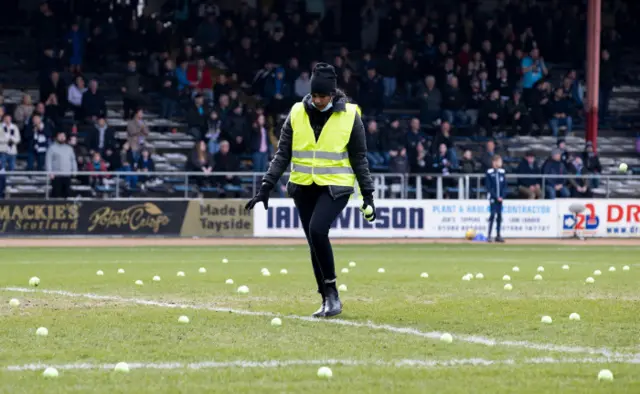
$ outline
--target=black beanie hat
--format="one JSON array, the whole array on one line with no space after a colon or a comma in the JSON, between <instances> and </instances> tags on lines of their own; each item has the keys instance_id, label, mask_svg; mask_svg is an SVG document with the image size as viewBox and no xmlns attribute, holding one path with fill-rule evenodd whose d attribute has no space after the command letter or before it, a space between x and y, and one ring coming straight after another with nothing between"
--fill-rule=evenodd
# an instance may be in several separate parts
<instances>
[{"instance_id":1,"label":"black beanie hat","mask_svg":"<svg viewBox=\"0 0 640 394\"><path fill-rule=\"evenodd\" d=\"M335 93L337 86L337 76L334 67L326 63L319 63L314 67L311 79L311 94L329 95Z\"/></svg>"}]
</instances>

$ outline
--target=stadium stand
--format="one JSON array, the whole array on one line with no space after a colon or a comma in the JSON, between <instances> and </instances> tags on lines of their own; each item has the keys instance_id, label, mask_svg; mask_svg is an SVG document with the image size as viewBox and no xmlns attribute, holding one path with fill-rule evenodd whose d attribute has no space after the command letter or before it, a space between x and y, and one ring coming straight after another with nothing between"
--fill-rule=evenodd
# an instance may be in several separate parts
<instances>
[{"instance_id":1,"label":"stadium stand","mask_svg":"<svg viewBox=\"0 0 640 394\"><path fill-rule=\"evenodd\" d=\"M44 103L46 123L69 134L81 169L132 172L121 177L102 177L98 183L78 176L73 185L74 195L89 197L118 195L179 197L189 195L239 196L249 194L257 177L241 176L231 180L214 175L220 171L265 171L262 155L271 155L277 143L278 129L290 104L308 92L308 72L316 61L327 61L336 67L342 89L363 108L365 125L375 122L378 134L369 139L372 172L383 174L399 171L424 177L422 193L417 193L415 179L407 183L409 196L435 197L433 178L425 174L481 174L488 140L494 141L510 173L515 174L526 152L533 152L542 171L549 155L564 139L563 159L568 173L616 175L619 162L628 163L632 173L640 173L640 84L638 80L640 65L633 29L638 4L630 1L604 2L601 80L602 109L598 143L599 165L586 152L582 106L584 95L584 22L585 11L578 1L569 6L561 2L460 2L455 6L434 6L424 9L424 1L352 2L348 8L338 2L320 15L304 11L303 2L279 1L259 11L240 1L233 10L221 9L216 1L185 2L191 7L185 19L170 7L153 14L131 2L91 1L71 12L56 2L43 2L39 9L28 14L15 11L16 18L0 28L0 76L4 114L13 114L22 134L15 171L36 169L31 117L15 114L27 94L34 103ZM47 176L39 172L12 174L8 170L6 196L14 199L46 195ZM587 182L589 195L627 197L640 195L640 182L602 177L599 182ZM73 95L84 90L75 83L76 76L99 83L93 103L75 107ZM154 170L177 176L143 177L139 156L142 149L150 151ZM94 123L103 115L114 134L114 143L102 141ZM183 171L199 171L209 165L213 173L201 183L177 174ZM559 136L552 135L553 113L560 108L573 120L571 130L564 117L559 120ZM219 145L224 140L230 141L230 154L220 154ZM518 197L516 177L510 179L511 197ZM196 149L201 138L206 141L207 153L200 155ZM130 120L128 116L142 107L142 120ZM458 188L449 183L444 197L454 196ZM472 196L482 197L482 186L472 187ZM59 72L59 84L51 84L51 73ZM442 133L443 125L448 119L452 124L451 131ZM555 104L552 87L558 88L560 102ZM410 130L412 121L420 125L414 134ZM107 109L103 114L100 108L101 97ZM513 101L515 91L523 103ZM539 102L548 96L549 104ZM264 114L264 125L257 121Z\"/></svg>"}]
</instances>

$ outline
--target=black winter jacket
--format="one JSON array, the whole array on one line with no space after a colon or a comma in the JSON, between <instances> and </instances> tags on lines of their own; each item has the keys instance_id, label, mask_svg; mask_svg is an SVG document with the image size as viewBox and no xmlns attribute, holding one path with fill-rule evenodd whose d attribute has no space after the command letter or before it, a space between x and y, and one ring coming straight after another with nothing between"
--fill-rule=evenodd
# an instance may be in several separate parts
<instances>
[{"instance_id":1,"label":"black winter jacket","mask_svg":"<svg viewBox=\"0 0 640 394\"><path fill-rule=\"evenodd\" d=\"M374 190L374 184L369 171L369 166L366 154L367 150L365 129L360 117L357 113L347 148L351 165L355 174L363 197L372 197ZM289 115L282 127L277 150L268 170L263 179L263 185L271 189L278 181L284 172L289 169L292 155L292 145L293 131ZM346 111L347 98L339 93L333 100L333 107L325 112L320 112L311 105L311 95L305 96L302 101L309 118L311 126L318 140L322 129L332 113ZM335 186L329 186L329 192L334 199L354 192L353 187ZM299 188L305 187L290 182L287 187L289 195L294 197Z\"/></svg>"}]
</instances>

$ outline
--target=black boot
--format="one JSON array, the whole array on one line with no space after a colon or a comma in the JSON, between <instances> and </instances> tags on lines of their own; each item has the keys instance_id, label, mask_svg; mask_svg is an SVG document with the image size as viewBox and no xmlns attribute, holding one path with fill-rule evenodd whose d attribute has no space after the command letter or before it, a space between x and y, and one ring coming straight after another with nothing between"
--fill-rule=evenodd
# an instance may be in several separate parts
<instances>
[{"instance_id":1,"label":"black boot","mask_svg":"<svg viewBox=\"0 0 640 394\"><path fill-rule=\"evenodd\" d=\"M324 317L329 317L339 315L342 311L342 304L340 300L339 295L334 283L330 284L332 285L328 285L325 291L325 298L324 307L325 305L324 313Z\"/></svg>"},{"instance_id":2,"label":"black boot","mask_svg":"<svg viewBox=\"0 0 640 394\"><path fill-rule=\"evenodd\" d=\"M323 290L318 290L318 292L322 297L322 303L320 307L317 311L312 314L312 317L325 317L325 314L326 298Z\"/></svg>"},{"instance_id":3,"label":"black boot","mask_svg":"<svg viewBox=\"0 0 640 394\"><path fill-rule=\"evenodd\" d=\"M499 236L497 236L495 240L495 242L502 243L504 243L505 242L503 238Z\"/></svg>"}]
</instances>

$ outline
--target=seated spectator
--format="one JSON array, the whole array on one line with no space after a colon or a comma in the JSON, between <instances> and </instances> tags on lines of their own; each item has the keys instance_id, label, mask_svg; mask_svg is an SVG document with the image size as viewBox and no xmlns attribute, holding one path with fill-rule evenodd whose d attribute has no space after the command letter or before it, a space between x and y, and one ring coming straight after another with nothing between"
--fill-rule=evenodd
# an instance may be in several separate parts
<instances>
[{"instance_id":1,"label":"seated spectator","mask_svg":"<svg viewBox=\"0 0 640 394\"><path fill-rule=\"evenodd\" d=\"M185 97L191 94L191 89L196 86L190 82L187 77L187 72L189 64L185 58L181 58L178 63L179 67L175 71L175 75L177 83L177 88L179 95Z\"/></svg>"},{"instance_id":2,"label":"seated spectator","mask_svg":"<svg viewBox=\"0 0 640 394\"><path fill-rule=\"evenodd\" d=\"M570 70L564 78L562 88L564 93L564 97L568 100L572 108L579 110L582 110L584 107L584 87L577 78L577 74L576 70Z\"/></svg>"},{"instance_id":3,"label":"seated spectator","mask_svg":"<svg viewBox=\"0 0 640 394\"><path fill-rule=\"evenodd\" d=\"M83 76L76 76L74 83L69 86L68 91L67 100L70 106L74 113L74 119L79 120L83 118L82 109L82 99L83 95L87 90Z\"/></svg>"},{"instance_id":4,"label":"seated spectator","mask_svg":"<svg viewBox=\"0 0 640 394\"><path fill-rule=\"evenodd\" d=\"M500 75L498 79L494 84L495 88L499 90L501 100L504 102L510 99L514 90L514 87L512 82L509 78L508 72L506 68L501 68L499 72Z\"/></svg>"},{"instance_id":5,"label":"seated spectator","mask_svg":"<svg viewBox=\"0 0 640 394\"><path fill-rule=\"evenodd\" d=\"M390 155L389 162L389 173L392 174L404 175L406 180L406 176L411 171L409 158L407 156L407 150L402 146L397 146L391 149L388 155ZM400 184L405 188L404 179L400 176L396 177L390 177L391 184Z\"/></svg>"},{"instance_id":6,"label":"seated spectator","mask_svg":"<svg viewBox=\"0 0 640 394\"><path fill-rule=\"evenodd\" d=\"M205 137L207 142L208 150L209 154L213 155L218 152L219 148L219 143L222 138L222 122L218 115L216 110L210 112L209 118L207 122L207 132Z\"/></svg>"},{"instance_id":7,"label":"seated spectator","mask_svg":"<svg viewBox=\"0 0 640 394\"><path fill-rule=\"evenodd\" d=\"M143 111L139 108L134 114L133 118L128 122L127 127L127 139L135 160L139 157L140 150L144 147L146 142L146 138L149 134L149 130L147 125L143 118Z\"/></svg>"},{"instance_id":8,"label":"seated spectator","mask_svg":"<svg viewBox=\"0 0 640 394\"><path fill-rule=\"evenodd\" d=\"M400 126L400 122L398 118L393 118L390 122L389 126L383 134L387 143L383 144L391 150L396 147L400 146L404 147L406 143L406 134L404 130Z\"/></svg>"},{"instance_id":9,"label":"seated spectator","mask_svg":"<svg viewBox=\"0 0 640 394\"><path fill-rule=\"evenodd\" d=\"M462 91L459 89L457 77L453 77L449 79L448 85L443 94L442 109L443 107L443 119L455 126L463 126L467 124L467 119L464 107L466 103L466 99Z\"/></svg>"},{"instance_id":10,"label":"seated spectator","mask_svg":"<svg viewBox=\"0 0 640 394\"><path fill-rule=\"evenodd\" d=\"M30 119L33 113L35 108L32 102L32 97L28 94L24 94L22 98L21 104L16 107L13 118L18 127L21 129L25 126L26 122Z\"/></svg>"},{"instance_id":11,"label":"seated spectator","mask_svg":"<svg viewBox=\"0 0 640 394\"><path fill-rule=\"evenodd\" d=\"M40 92L40 98L47 110L48 116L56 123L58 122L58 118L63 117L66 110L68 90L67 87L57 71L52 71L49 78L44 85ZM46 114L42 110L41 115Z\"/></svg>"},{"instance_id":12,"label":"seated spectator","mask_svg":"<svg viewBox=\"0 0 640 394\"><path fill-rule=\"evenodd\" d=\"M81 112L85 121L89 123L95 123L99 117L103 117L107 115L106 101L104 96L98 89L98 82L94 79L92 79L89 84L89 89L83 93L81 101Z\"/></svg>"},{"instance_id":13,"label":"seated spectator","mask_svg":"<svg viewBox=\"0 0 640 394\"><path fill-rule=\"evenodd\" d=\"M531 118L529 115L529 111L525 103L521 99L521 93L518 91L514 91L511 99L506 103L507 122L511 125L513 133L517 135L518 134L531 135ZM519 128L520 133L517 132Z\"/></svg>"},{"instance_id":14,"label":"seated spectator","mask_svg":"<svg viewBox=\"0 0 640 394\"><path fill-rule=\"evenodd\" d=\"M367 156L370 166L372 167L384 165L386 161L385 157L387 154L384 149L383 144L376 120L370 120L367 124L366 142L367 148Z\"/></svg>"},{"instance_id":15,"label":"seated spectator","mask_svg":"<svg viewBox=\"0 0 640 394\"><path fill-rule=\"evenodd\" d=\"M204 97L198 93L194 98L193 103L188 110L186 118L189 135L193 136L195 140L200 140L205 133L206 135L208 116L209 112L204 104Z\"/></svg>"},{"instance_id":16,"label":"seated spectator","mask_svg":"<svg viewBox=\"0 0 640 394\"><path fill-rule=\"evenodd\" d=\"M155 172L155 164L148 149L144 148L142 150L136 166L137 172L146 173L150 173ZM148 176L141 176L140 179L141 182L144 183L148 182L151 178Z\"/></svg>"},{"instance_id":17,"label":"seated spectator","mask_svg":"<svg viewBox=\"0 0 640 394\"><path fill-rule=\"evenodd\" d=\"M190 160L187 167L190 172L201 172L205 175L193 177L195 182L200 188L211 183L211 174L213 170L213 160L211 155L209 153L205 141L202 140L195 144L194 148L191 154Z\"/></svg>"},{"instance_id":18,"label":"seated spectator","mask_svg":"<svg viewBox=\"0 0 640 394\"><path fill-rule=\"evenodd\" d=\"M397 62L395 56L395 51L393 48L387 55L381 59L378 66L380 74L383 80L385 102L389 103L394 96L396 92L397 86L397 77L398 73L397 66Z\"/></svg>"},{"instance_id":19,"label":"seated spectator","mask_svg":"<svg viewBox=\"0 0 640 394\"><path fill-rule=\"evenodd\" d=\"M570 156L571 156L566 146L566 141L563 139L558 139L557 144L557 148L562 152L561 155L561 161L565 166L565 168L569 169L570 163Z\"/></svg>"},{"instance_id":20,"label":"seated spectator","mask_svg":"<svg viewBox=\"0 0 640 394\"><path fill-rule=\"evenodd\" d=\"M493 157L496 153L495 141L491 140L486 142L485 151L482 156L481 161L481 168L484 173L490 168L492 168L492 163Z\"/></svg>"},{"instance_id":21,"label":"seated spectator","mask_svg":"<svg viewBox=\"0 0 640 394\"><path fill-rule=\"evenodd\" d=\"M218 79L213 89L214 96L217 100L224 95L230 94L232 88L228 81L228 77L225 73L221 73L218 77Z\"/></svg>"},{"instance_id":22,"label":"seated spectator","mask_svg":"<svg viewBox=\"0 0 640 394\"><path fill-rule=\"evenodd\" d=\"M1 161L0 164L0 200L4 199L5 198L6 180L6 168L5 170L4 165Z\"/></svg>"},{"instance_id":23,"label":"seated spectator","mask_svg":"<svg viewBox=\"0 0 640 394\"><path fill-rule=\"evenodd\" d=\"M106 149L103 157L107 165L108 170L111 172L120 171L122 167L122 163L120 159L120 154L117 152L115 147Z\"/></svg>"},{"instance_id":24,"label":"seated spectator","mask_svg":"<svg viewBox=\"0 0 640 394\"><path fill-rule=\"evenodd\" d=\"M418 118L412 118L409 125L409 128L406 134L406 141L404 145L408 150L410 158L414 155L417 144L428 145L428 138L425 133L421 129L420 122Z\"/></svg>"},{"instance_id":25,"label":"seated spectator","mask_svg":"<svg viewBox=\"0 0 640 394\"><path fill-rule=\"evenodd\" d=\"M551 115L551 119L549 121L549 125L552 131L554 138L558 136L560 127L565 125L566 129L565 135L569 135L572 131L573 120L571 114L571 110L569 102L564 97L562 88L558 88L555 90L555 94L549 105L549 111Z\"/></svg>"},{"instance_id":26,"label":"seated spectator","mask_svg":"<svg viewBox=\"0 0 640 394\"><path fill-rule=\"evenodd\" d=\"M272 113L277 114L286 112L291 103L292 94L291 87L285 79L284 68L280 67L276 69L275 76L267 80L265 84L265 89L263 95L264 99L266 100L267 106Z\"/></svg>"},{"instance_id":27,"label":"seated spectator","mask_svg":"<svg viewBox=\"0 0 640 394\"><path fill-rule=\"evenodd\" d=\"M555 199L556 197L569 198L570 196L570 192L566 186L567 180L561 176L567 175L567 171L564 164L562 163L561 158L562 152L558 149L553 149L551 156L551 160L548 161L544 168L545 181L545 197L548 199Z\"/></svg>"},{"instance_id":28,"label":"seated spectator","mask_svg":"<svg viewBox=\"0 0 640 394\"><path fill-rule=\"evenodd\" d=\"M47 151L53 136L53 130L50 125L42 121L42 117L39 113L35 112L32 117L30 124L26 127L25 134L25 140L27 143L27 168L30 172L34 168L38 171L45 171L45 160Z\"/></svg>"},{"instance_id":29,"label":"seated spectator","mask_svg":"<svg viewBox=\"0 0 640 394\"><path fill-rule=\"evenodd\" d=\"M488 70L484 69L479 71L478 76L478 80L479 84L480 92L486 96L484 97L489 97L493 90L499 89L498 86L494 87L489 79L489 77Z\"/></svg>"},{"instance_id":30,"label":"seated spectator","mask_svg":"<svg viewBox=\"0 0 640 394\"><path fill-rule=\"evenodd\" d=\"M213 102L213 82L210 69L203 58L199 58L195 64L188 66L187 71L187 78L192 88L192 95L199 94L203 95L209 104Z\"/></svg>"},{"instance_id":31,"label":"seated spectator","mask_svg":"<svg viewBox=\"0 0 640 394\"><path fill-rule=\"evenodd\" d=\"M489 100L485 102L480 111L478 122L481 128L485 131L487 136L491 138L496 133L500 131L500 129L504 123L504 108L500 98L498 90L493 90L490 95Z\"/></svg>"},{"instance_id":32,"label":"seated spectator","mask_svg":"<svg viewBox=\"0 0 640 394\"><path fill-rule=\"evenodd\" d=\"M480 109L482 108L487 97L480 89L480 82L476 79L471 80L471 90L468 96L466 104L466 109L465 113L470 125L475 126L477 123L478 118Z\"/></svg>"},{"instance_id":33,"label":"seated spectator","mask_svg":"<svg viewBox=\"0 0 640 394\"><path fill-rule=\"evenodd\" d=\"M99 116L93 130L89 134L87 138L87 144L90 150L90 151L104 153L106 149L115 150L116 145L115 132L112 128L109 127L104 116Z\"/></svg>"},{"instance_id":34,"label":"seated spectator","mask_svg":"<svg viewBox=\"0 0 640 394\"><path fill-rule=\"evenodd\" d=\"M95 151L92 155L91 160L87 161L84 168L84 171L91 172L107 172L108 170L107 163L103 159L99 151ZM102 175L91 175L89 179L89 185L94 188L97 186L101 185L106 176Z\"/></svg>"},{"instance_id":35,"label":"seated spectator","mask_svg":"<svg viewBox=\"0 0 640 394\"><path fill-rule=\"evenodd\" d=\"M432 124L441 118L442 95L440 91L436 86L436 82L434 77L430 75L425 78L425 82L420 86L420 90L418 92L418 97L420 105L420 121L424 124Z\"/></svg>"},{"instance_id":36,"label":"seated spectator","mask_svg":"<svg viewBox=\"0 0 640 394\"><path fill-rule=\"evenodd\" d=\"M440 173L444 175L448 175L457 169L453 164L450 153L447 148L446 144L442 143L438 146L438 151L433 157L433 162L432 166L435 173Z\"/></svg>"},{"instance_id":37,"label":"seated spectator","mask_svg":"<svg viewBox=\"0 0 640 394\"><path fill-rule=\"evenodd\" d=\"M130 173L137 172L137 161L134 157L134 154L130 146L128 141L125 141L122 146L120 151L117 155L119 158L113 161L122 166L116 171ZM130 189L135 189L137 185L137 181L138 179L137 175L125 175L125 181L127 185Z\"/></svg>"},{"instance_id":38,"label":"seated spectator","mask_svg":"<svg viewBox=\"0 0 640 394\"><path fill-rule=\"evenodd\" d=\"M576 178L569 179L570 188L571 196L577 198L592 198L592 192L589 186L588 171L587 173L586 169L583 164L581 157L575 157L569 166L569 171L572 175L576 175L578 177Z\"/></svg>"},{"instance_id":39,"label":"seated spectator","mask_svg":"<svg viewBox=\"0 0 640 394\"><path fill-rule=\"evenodd\" d=\"M480 172L480 166L478 162L473 158L473 154L471 150L466 149L463 154L462 160L460 160L460 169L461 173L466 174L476 174Z\"/></svg>"},{"instance_id":40,"label":"seated spectator","mask_svg":"<svg viewBox=\"0 0 640 394\"><path fill-rule=\"evenodd\" d=\"M16 160L18 152L18 146L21 141L21 134L17 125L12 122L12 117L9 113L2 116L2 123L0 127L0 162L6 163L3 167L7 171L14 171L16 167Z\"/></svg>"},{"instance_id":41,"label":"seated spectator","mask_svg":"<svg viewBox=\"0 0 640 394\"><path fill-rule=\"evenodd\" d=\"M375 67L369 67L366 72L366 76L362 81L359 91L359 102L365 115L377 115L382 112L384 104L384 88L382 80L377 74Z\"/></svg>"},{"instance_id":42,"label":"seated spectator","mask_svg":"<svg viewBox=\"0 0 640 394\"><path fill-rule=\"evenodd\" d=\"M299 77L295 80L294 85L294 90L295 96L294 98L299 101L304 97L311 92L311 83L309 73L308 71L301 72Z\"/></svg>"},{"instance_id":43,"label":"seated spectator","mask_svg":"<svg viewBox=\"0 0 640 394\"><path fill-rule=\"evenodd\" d=\"M420 81L420 74L418 61L414 57L413 52L410 48L406 48L402 57L402 59L399 65L398 76L398 83L404 88L405 100L412 101L416 92L416 88ZM451 59L451 63L453 63L453 59Z\"/></svg>"},{"instance_id":44,"label":"seated spectator","mask_svg":"<svg viewBox=\"0 0 640 394\"><path fill-rule=\"evenodd\" d=\"M441 123L440 129L432 145L431 144L432 150L431 155L436 154L439 147L443 143L447 146L447 150L449 154L454 167L458 167L458 159L457 154L451 135L451 126L447 121Z\"/></svg>"},{"instance_id":45,"label":"seated spectator","mask_svg":"<svg viewBox=\"0 0 640 394\"><path fill-rule=\"evenodd\" d=\"M534 153L530 151L526 153L524 158L520 162L516 171L520 175L536 175L536 177L518 177L518 191L521 196L528 199L540 199L542 194L541 185L541 180L537 176L541 174L541 170L536 162Z\"/></svg>"},{"instance_id":46,"label":"seated spectator","mask_svg":"<svg viewBox=\"0 0 640 394\"><path fill-rule=\"evenodd\" d=\"M267 127L265 116L262 114L257 116L256 120L252 126L251 140L253 169L254 172L264 172L268 170L269 147L269 136L268 125Z\"/></svg>"},{"instance_id":47,"label":"seated spectator","mask_svg":"<svg viewBox=\"0 0 640 394\"><path fill-rule=\"evenodd\" d=\"M582 155L582 161L587 172L592 176L590 179L590 188L593 189L598 188L600 180L599 176L602 172L602 167L597 153L594 153L592 141L587 141L584 151Z\"/></svg>"},{"instance_id":48,"label":"seated spectator","mask_svg":"<svg viewBox=\"0 0 640 394\"><path fill-rule=\"evenodd\" d=\"M236 156L230 151L230 144L226 141L222 141L220 145L220 150L214 157L214 163L213 170L216 172L236 172L240 170L240 163ZM240 178L234 175L225 175L223 176L217 176L215 179L216 184L223 189L227 186L240 186Z\"/></svg>"},{"instance_id":49,"label":"seated spectator","mask_svg":"<svg viewBox=\"0 0 640 394\"><path fill-rule=\"evenodd\" d=\"M349 69L344 69L338 81L338 85L340 89L342 89L347 97L353 100L357 100L358 97L359 87L358 83L356 79L352 77L352 71Z\"/></svg>"}]
</instances>

